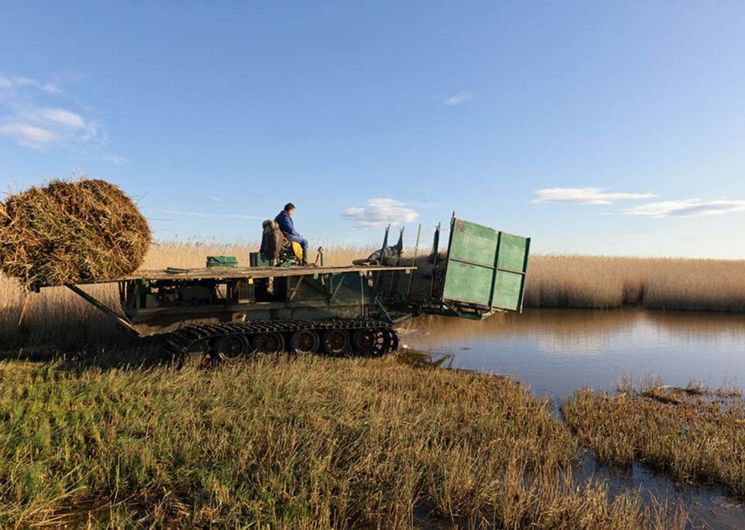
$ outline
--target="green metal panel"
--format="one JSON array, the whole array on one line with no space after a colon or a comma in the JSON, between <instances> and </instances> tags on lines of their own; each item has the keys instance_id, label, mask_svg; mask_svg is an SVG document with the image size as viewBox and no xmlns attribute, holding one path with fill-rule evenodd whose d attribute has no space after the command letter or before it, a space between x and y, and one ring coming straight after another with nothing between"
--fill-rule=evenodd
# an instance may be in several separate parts
<instances>
[{"instance_id":1,"label":"green metal panel","mask_svg":"<svg viewBox=\"0 0 745 530\"><path fill-rule=\"evenodd\" d=\"M458 219L453 219L445 280L443 288L443 301L470 304L482 307L489 310L502 310L521 311L530 239L501 232L493 229Z\"/></svg>"}]
</instances>

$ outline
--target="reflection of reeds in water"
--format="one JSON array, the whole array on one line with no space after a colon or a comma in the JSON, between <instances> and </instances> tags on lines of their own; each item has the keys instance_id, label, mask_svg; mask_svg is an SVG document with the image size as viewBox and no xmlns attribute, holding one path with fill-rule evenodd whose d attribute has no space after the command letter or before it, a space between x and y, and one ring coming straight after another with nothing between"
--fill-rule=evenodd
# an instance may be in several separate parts
<instances>
[{"instance_id":1,"label":"reflection of reeds in water","mask_svg":"<svg viewBox=\"0 0 745 530\"><path fill-rule=\"evenodd\" d=\"M533 309L520 314L500 313L482 321L448 318L435 316L418 318L406 322L404 329L420 331L438 340L447 338L460 339L483 337L489 338L534 336L538 334L615 334L641 322L659 332L677 336L689 336L698 338L715 337L745 338L745 318L738 314L731 314L675 312L656 312L631 309L612 311Z\"/></svg>"},{"instance_id":2,"label":"reflection of reeds in water","mask_svg":"<svg viewBox=\"0 0 745 530\"><path fill-rule=\"evenodd\" d=\"M526 290L526 307L619 307L627 302L653 308L745 311L745 262L725 261L583 257L579 256L536 256L531 259ZM116 331L109 320L64 288L45 289L41 294L23 294L14 282L0 277L0 347L21 344L53 343L63 346L109 338ZM170 242L154 245L146 257L143 269L170 267L203 267L206 255L236 255L241 263L247 263L249 251L255 250L256 244L227 245ZM488 322L486 332L495 334L528 332L539 328L543 334L559 327L566 340L573 331L583 332L588 323L587 316L578 317L573 313L532 318L529 310L521 318L521 326L504 328L498 324L505 317L494 316ZM358 258L364 258L377 249L324 244L326 265L346 265ZM424 296L429 293L433 271L431 257L420 254L416 264L423 269L416 274L412 296ZM657 325L685 333L706 332L706 320L701 314L693 321L679 326L677 317L666 324L662 313L652 321ZM618 316L600 314L593 317L592 325L608 332L629 325L628 315ZM483 324L453 320L437 325L449 334L478 329L478 333L484 333ZM118 305L118 297L114 286L86 286L113 308ZM406 290L408 281L398 281L398 290ZM401 262L408 265L412 259L406 256ZM442 279L436 275L436 284Z\"/></svg>"},{"instance_id":3,"label":"reflection of reeds in water","mask_svg":"<svg viewBox=\"0 0 745 530\"><path fill-rule=\"evenodd\" d=\"M539 349L553 353L563 352L580 353L601 349L608 344L612 336L634 325L636 318L644 316L633 312L627 311L621 312L566 311L562 310L530 310L521 315L507 314L497 314L483 321L476 321L438 317L428 317L418 318L408 322L402 331L402 340L416 348L435 349L448 346L457 348L473 341L492 343L496 349L499 340L523 339L529 338Z\"/></svg>"},{"instance_id":4,"label":"reflection of reeds in water","mask_svg":"<svg viewBox=\"0 0 745 530\"><path fill-rule=\"evenodd\" d=\"M543 351L579 353L599 350L606 346L616 337L620 337L636 328L642 333L673 337L698 343L717 342L723 338L745 340L745 321L741 315L737 314L644 311L636 309L612 310L614 311L529 309L522 314L497 314L483 321L476 321L438 317L422 317L410 320L401 328L402 340L412 346L429 349L449 345L461 345L473 341L493 341L515 339L530 339Z\"/></svg>"}]
</instances>

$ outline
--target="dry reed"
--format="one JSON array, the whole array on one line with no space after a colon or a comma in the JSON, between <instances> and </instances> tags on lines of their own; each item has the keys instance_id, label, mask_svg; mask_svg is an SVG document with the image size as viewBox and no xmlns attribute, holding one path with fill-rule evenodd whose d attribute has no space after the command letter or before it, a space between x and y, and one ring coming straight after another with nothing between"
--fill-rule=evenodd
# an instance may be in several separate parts
<instances>
[{"instance_id":1,"label":"dry reed","mask_svg":"<svg viewBox=\"0 0 745 530\"><path fill-rule=\"evenodd\" d=\"M581 308L616 308L629 304L657 309L703 311L745 311L745 261L666 258L643 258L568 256L536 256L530 259L525 300L526 307Z\"/></svg>"},{"instance_id":2,"label":"dry reed","mask_svg":"<svg viewBox=\"0 0 745 530\"><path fill-rule=\"evenodd\" d=\"M89 280L105 280L131 273L140 265L151 242L151 234L148 224L133 201L116 186L101 180L80 180L71 182L53 181L44 187L33 187L22 193L8 197L0 211L0 269L7 275L16 278L26 289L44 286L57 286Z\"/></svg>"},{"instance_id":3,"label":"dry reed","mask_svg":"<svg viewBox=\"0 0 745 530\"><path fill-rule=\"evenodd\" d=\"M616 308L629 303L650 308L676 310L745 311L745 261L622 258L570 256L536 256L531 259L528 275L525 307L594 308ZM19 290L16 283L0 276L0 350L20 345L53 344L63 347L108 340L116 333L115 327L96 310L65 289L57 288L44 289L40 294L25 294ZM248 252L257 250L258 244L227 245L196 243L166 242L152 245L143 262L142 269L173 267L204 267L206 255L236 255L242 265L248 263ZM325 265L346 265L358 258L367 256L375 249L326 245L324 261ZM114 286L97 285L85 287L114 307L119 303ZM423 258L417 262L427 266L427 260Z\"/></svg>"},{"instance_id":4,"label":"dry reed","mask_svg":"<svg viewBox=\"0 0 745 530\"><path fill-rule=\"evenodd\" d=\"M93 343L108 342L123 335L109 319L67 289L59 287L41 289L41 293L27 293L21 290L16 282L0 275L0 351L21 346L53 345L60 349L79 347ZM143 261L141 269L204 267L207 255L235 255L241 265L247 265L249 252L257 250L259 244L216 244L175 242L153 243ZM334 245L329 245L325 247L324 262L328 265L344 265L359 257L369 255L369 249ZM118 294L114 285L101 284L83 287L113 308L118 307Z\"/></svg>"}]
</instances>

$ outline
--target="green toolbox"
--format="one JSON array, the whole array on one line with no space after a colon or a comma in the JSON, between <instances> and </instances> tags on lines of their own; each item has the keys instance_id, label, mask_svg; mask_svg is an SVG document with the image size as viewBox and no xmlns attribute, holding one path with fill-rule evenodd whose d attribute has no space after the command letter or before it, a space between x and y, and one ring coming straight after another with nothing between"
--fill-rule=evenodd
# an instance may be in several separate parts
<instances>
[{"instance_id":1,"label":"green toolbox","mask_svg":"<svg viewBox=\"0 0 745 530\"><path fill-rule=\"evenodd\" d=\"M234 256L208 256L206 264L207 268L218 267L236 268L238 264L238 259Z\"/></svg>"}]
</instances>

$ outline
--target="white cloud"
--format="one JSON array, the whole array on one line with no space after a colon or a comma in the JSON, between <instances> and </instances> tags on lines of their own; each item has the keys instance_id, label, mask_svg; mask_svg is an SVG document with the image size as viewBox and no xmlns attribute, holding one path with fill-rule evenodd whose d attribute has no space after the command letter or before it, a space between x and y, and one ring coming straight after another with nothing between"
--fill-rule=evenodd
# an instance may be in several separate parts
<instances>
[{"instance_id":1,"label":"white cloud","mask_svg":"<svg viewBox=\"0 0 745 530\"><path fill-rule=\"evenodd\" d=\"M628 200L636 200L647 199L656 197L656 195L651 193L606 192L604 188L588 187L584 188L549 188L539 189L534 192L535 198L529 202L532 204L553 203L588 204L597 205L611 204L617 201Z\"/></svg>"},{"instance_id":2,"label":"white cloud","mask_svg":"<svg viewBox=\"0 0 745 530\"><path fill-rule=\"evenodd\" d=\"M55 84L46 82L41 82L37 80L26 77L14 76L10 77L0 75L0 90L7 91L18 91L26 88L30 88L50 94L56 94L61 92L60 88Z\"/></svg>"},{"instance_id":3,"label":"white cloud","mask_svg":"<svg viewBox=\"0 0 745 530\"><path fill-rule=\"evenodd\" d=\"M389 224L394 225L409 223L416 221L419 217L418 213L401 202L390 198L372 198L367 201L367 206L361 207L353 207L344 209L342 213L343 217L353 220L358 228L368 228L383 227Z\"/></svg>"},{"instance_id":4,"label":"white cloud","mask_svg":"<svg viewBox=\"0 0 745 530\"><path fill-rule=\"evenodd\" d=\"M679 200L655 202L624 210L627 215L644 216L659 218L668 217L691 217L714 216L745 211L745 200L712 200L688 199L686 200Z\"/></svg>"},{"instance_id":5,"label":"white cloud","mask_svg":"<svg viewBox=\"0 0 745 530\"><path fill-rule=\"evenodd\" d=\"M80 106L71 103L71 99L66 97L57 85L25 77L0 76L0 133L11 138L20 146L41 149L60 147L78 150L90 155L90 150L102 147L108 140L106 133L87 113L69 108ZM104 160L111 160L104 155Z\"/></svg>"},{"instance_id":6,"label":"white cloud","mask_svg":"<svg viewBox=\"0 0 745 530\"><path fill-rule=\"evenodd\" d=\"M450 106L454 106L461 105L473 99L474 95L470 92L466 91L462 91L447 97L443 100L443 104Z\"/></svg>"},{"instance_id":7,"label":"white cloud","mask_svg":"<svg viewBox=\"0 0 745 530\"><path fill-rule=\"evenodd\" d=\"M66 109L56 108L39 108L26 115L29 119L54 125L58 125L65 128L72 129L79 129L86 128L86 122L82 116Z\"/></svg>"},{"instance_id":8,"label":"white cloud","mask_svg":"<svg viewBox=\"0 0 745 530\"><path fill-rule=\"evenodd\" d=\"M107 154L109 155L104 155L102 158L107 161L118 165L121 165L129 163L129 160L125 157L120 155L114 154Z\"/></svg>"},{"instance_id":9,"label":"white cloud","mask_svg":"<svg viewBox=\"0 0 745 530\"><path fill-rule=\"evenodd\" d=\"M53 131L39 127L27 124L10 122L11 123L0 124L0 134L8 136L14 139L18 145L31 148L42 149L52 143L59 141L58 135Z\"/></svg>"}]
</instances>

